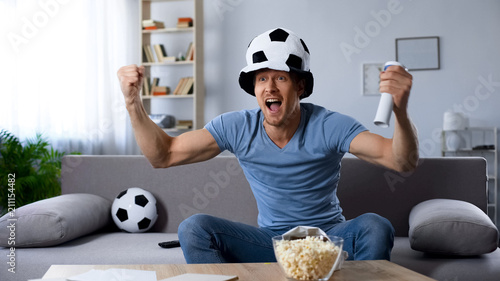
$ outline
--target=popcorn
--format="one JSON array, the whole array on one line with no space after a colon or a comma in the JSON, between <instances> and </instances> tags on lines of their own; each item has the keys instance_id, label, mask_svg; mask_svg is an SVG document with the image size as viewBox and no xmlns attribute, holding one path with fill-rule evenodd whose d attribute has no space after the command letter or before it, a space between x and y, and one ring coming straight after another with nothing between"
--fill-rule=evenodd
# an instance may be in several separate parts
<instances>
[{"instance_id":1,"label":"popcorn","mask_svg":"<svg viewBox=\"0 0 500 281\"><path fill-rule=\"evenodd\" d=\"M292 240L283 240L275 241L275 250L278 261L284 270L287 276L299 280L311 280L323 278L329 274L333 268L336 260L342 249L332 242L327 240L325 241L323 237L318 237L308 236L302 239Z\"/></svg>"}]
</instances>

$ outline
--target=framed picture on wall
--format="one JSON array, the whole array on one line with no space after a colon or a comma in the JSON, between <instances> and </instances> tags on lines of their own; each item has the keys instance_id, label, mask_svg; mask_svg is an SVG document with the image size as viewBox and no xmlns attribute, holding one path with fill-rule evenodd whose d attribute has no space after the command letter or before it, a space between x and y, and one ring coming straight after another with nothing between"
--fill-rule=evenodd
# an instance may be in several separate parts
<instances>
[{"instance_id":1,"label":"framed picture on wall","mask_svg":"<svg viewBox=\"0 0 500 281\"><path fill-rule=\"evenodd\" d=\"M406 66L410 70L435 70L440 69L440 58L439 37L434 36L432 37L423 37L401 38L396 38L396 60Z\"/></svg>"}]
</instances>

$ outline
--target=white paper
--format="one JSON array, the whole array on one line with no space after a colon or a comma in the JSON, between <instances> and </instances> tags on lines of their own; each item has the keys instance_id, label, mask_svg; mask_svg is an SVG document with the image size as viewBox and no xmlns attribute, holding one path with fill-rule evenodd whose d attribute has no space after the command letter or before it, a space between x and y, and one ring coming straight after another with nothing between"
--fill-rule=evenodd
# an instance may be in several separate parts
<instances>
[{"instance_id":1,"label":"white paper","mask_svg":"<svg viewBox=\"0 0 500 281\"><path fill-rule=\"evenodd\" d=\"M325 232L319 228L315 227L303 226L298 226L294 228L283 234L282 236L284 240L288 240L298 238L304 238L307 236L322 236L330 240Z\"/></svg>"},{"instance_id":2,"label":"white paper","mask_svg":"<svg viewBox=\"0 0 500 281\"><path fill-rule=\"evenodd\" d=\"M113 268L105 270L91 270L85 273L75 276L68 278L68 280L73 281L111 281L109 280L118 281L156 281L157 279L155 271L134 270L128 269L122 269Z\"/></svg>"},{"instance_id":3,"label":"white paper","mask_svg":"<svg viewBox=\"0 0 500 281\"><path fill-rule=\"evenodd\" d=\"M229 281L238 280L238 276L217 275L209 274L201 274L188 273L184 274L168 278L159 281Z\"/></svg>"}]
</instances>

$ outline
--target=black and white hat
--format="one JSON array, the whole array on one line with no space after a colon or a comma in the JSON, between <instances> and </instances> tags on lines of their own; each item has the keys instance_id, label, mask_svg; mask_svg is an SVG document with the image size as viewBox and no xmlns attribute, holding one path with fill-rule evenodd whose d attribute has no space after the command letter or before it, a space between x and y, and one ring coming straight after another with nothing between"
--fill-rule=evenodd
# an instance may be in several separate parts
<instances>
[{"instance_id":1,"label":"black and white hat","mask_svg":"<svg viewBox=\"0 0 500 281\"><path fill-rule=\"evenodd\" d=\"M247 50L246 57L247 66L241 70L239 80L240 87L251 95L255 95L254 90L254 75L256 70L268 68L270 69L297 73L300 77L305 79L306 83L304 92L300 97L301 99L307 97L312 93L314 81L309 65L310 59L310 53L304 41L291 31L283 28L276 28L265 32L254 38L250 43Z\"/></svg>"}]
</instances>

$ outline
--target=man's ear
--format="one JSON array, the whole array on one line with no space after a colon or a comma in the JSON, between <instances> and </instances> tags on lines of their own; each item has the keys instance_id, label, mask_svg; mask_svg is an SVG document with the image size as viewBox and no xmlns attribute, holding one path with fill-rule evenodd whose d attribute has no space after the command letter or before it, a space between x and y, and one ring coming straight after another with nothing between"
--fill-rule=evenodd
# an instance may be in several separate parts
<instances>
[{"instance_id":1,"label":"man's ear","mask_svg":"<svg viewBox=\"0 0 500 281\"><path fill-rule=\"evenodd\" d=\"M297 84L297 89L298 95L299 97L305 93L305 79L300 79Z\"/></svg>"}]
</instances>

